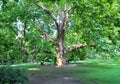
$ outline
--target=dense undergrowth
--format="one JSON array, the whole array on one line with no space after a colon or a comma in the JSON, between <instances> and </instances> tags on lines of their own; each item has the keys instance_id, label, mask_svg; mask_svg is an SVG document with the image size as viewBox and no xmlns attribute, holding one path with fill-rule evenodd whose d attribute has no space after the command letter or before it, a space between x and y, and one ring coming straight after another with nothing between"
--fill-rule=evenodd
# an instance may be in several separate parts
<instances>
[{"instance_id":1,"label":"dense undergrowth","mask_svg":"<svg viewBox=\"0 0 120 84\"><path fill-rule=\"evenodd\" d=\"M17 66L17 68L9 66L4 66L0 67L0 84L27 84L29 80L28 75L26 70L22 68L18 68Z\"/></svg>"}]
</instances>

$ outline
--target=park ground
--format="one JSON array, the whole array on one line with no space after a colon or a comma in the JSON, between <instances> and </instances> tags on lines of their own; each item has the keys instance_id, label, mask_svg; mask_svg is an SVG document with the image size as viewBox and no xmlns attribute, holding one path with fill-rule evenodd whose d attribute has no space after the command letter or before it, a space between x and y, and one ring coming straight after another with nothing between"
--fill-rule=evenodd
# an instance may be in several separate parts
<instances>
[{"instance_id":1,"label":"park ground","mask_svg":"<svg viewBox=\"0 0 120 84\"><path fill-rule=\"evenodd\" d=\"M120 82L120 70L119 72L120 68L120 61L98 61L92 60L94 61L83 61L79 62L76 64L70 64L60 68L56 67L52 65L47 65L41 66L37 64L27 67L29 74L29 84L119 84Z\"/></svg>"}]
</instances>

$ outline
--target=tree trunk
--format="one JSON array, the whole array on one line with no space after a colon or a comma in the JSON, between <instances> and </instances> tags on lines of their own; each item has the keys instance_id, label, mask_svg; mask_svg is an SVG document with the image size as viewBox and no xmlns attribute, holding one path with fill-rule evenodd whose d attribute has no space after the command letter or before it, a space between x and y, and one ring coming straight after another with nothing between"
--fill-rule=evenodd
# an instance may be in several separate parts
<instances>
[{"instance_id":1,"label":"tree trunk","mask_svg":"<svg viewBox=\"0 0 120 84\"><path fill-rule=\"evenodd\" d=\"M36 61L36 55L34 55L32 59L32 62L35 63Z\"/></svg>"},{"instance_id":2,"label":"tree trunk","mask_svg":"<svg viewBox=\"0 0 120 84\"><path fill-rule=\"evenodd\" d=\"M59 28L58 33L57 41L56 46L56 58L55 63L57 67L58 65L58 67L66 64L65 56L64 51L64 31L63 27L61 28Z\"/></svg>"},{"instance_id":3,"label":"tree trunk","mask_svg":"<svg viewBox=\"0 0 120 84\"><path fill-rule=\"evenodd\" d=\"M66 64L64 51L63 46L62 47L61 42L59 42L56 48L56 58L55 63L57 67L58 65L58 67Z\"/></svg>"}]
</instances>

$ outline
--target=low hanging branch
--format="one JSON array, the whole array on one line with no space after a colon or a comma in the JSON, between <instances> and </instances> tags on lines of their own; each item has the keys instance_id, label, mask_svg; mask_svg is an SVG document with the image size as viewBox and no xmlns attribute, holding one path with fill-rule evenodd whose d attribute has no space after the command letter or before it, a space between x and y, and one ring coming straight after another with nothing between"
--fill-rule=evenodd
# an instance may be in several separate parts
<instances>
[{"instance_id":1,"label":"low hanging branch","mask_svg":"<svg viewBox=\"0 0 120 84\"><path fill-rule=\"evenodd\" d=\"M82 44L75 44L71 46L68 46L64 51L65 54L73 50L84 47L86 46Z\"/></svg>"}]
</instances>

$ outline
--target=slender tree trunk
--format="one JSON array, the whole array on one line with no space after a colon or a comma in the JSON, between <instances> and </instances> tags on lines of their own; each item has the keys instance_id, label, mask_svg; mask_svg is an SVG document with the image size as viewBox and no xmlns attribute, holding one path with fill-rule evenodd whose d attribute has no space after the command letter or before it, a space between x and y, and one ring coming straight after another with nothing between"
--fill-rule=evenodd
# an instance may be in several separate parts
<instances>
[{"instance_id":1,"label":"slender tree trunk","mask_svg":"<svg viewBox=\"0 0 120 84\"><path fill-rule=\"evenodd\" d=\"M36 61L36 55L34 55L32 59L32 62L35 63Z\"/></svg>"}]
</instances>

